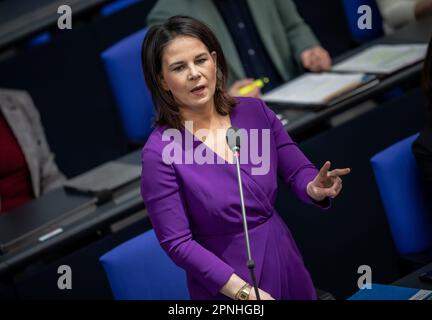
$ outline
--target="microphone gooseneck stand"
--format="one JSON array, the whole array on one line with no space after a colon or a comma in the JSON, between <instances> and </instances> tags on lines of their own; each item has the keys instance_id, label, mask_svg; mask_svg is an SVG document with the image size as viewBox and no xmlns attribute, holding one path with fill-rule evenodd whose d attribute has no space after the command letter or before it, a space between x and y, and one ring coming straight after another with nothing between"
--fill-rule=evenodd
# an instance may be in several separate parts
<instances>
[{"instance_id":1,"label":"microphone gooseneck stand","mask_svg":"<svg viewBox=\"0 0 432 320\"><path fill-rule=\"evenodd\" d=\"M261 300L259 293L254 270L255 266L255 262L252 258L251 254L247 223L242 184L239 156L240 146L240 140L236 133L238 129L232 127L228 129L227 136L227 141L230 148L233 152L234 157L237 171L237 176L240 196L240 200L242 215L244 229L245 239L247 254L248 261L247 262L247 266L250 272L252 282L257 300ZM233 134L236 139L233 144Z\"/></svg>"}]
</instances>

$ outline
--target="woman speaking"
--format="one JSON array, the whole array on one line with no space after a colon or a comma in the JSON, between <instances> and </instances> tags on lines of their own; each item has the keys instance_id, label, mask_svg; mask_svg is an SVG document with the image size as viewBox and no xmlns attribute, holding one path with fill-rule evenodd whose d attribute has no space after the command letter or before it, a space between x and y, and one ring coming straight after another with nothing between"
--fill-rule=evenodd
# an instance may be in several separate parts
<instances>
[{"instance_id":1,"label":"woman speaking","mask_svg":"<svg viewBox=\"0 0 432 320\"><path fill-rule=\"evenodd\" d=\"M142 150L142 172L141 193L154 229L161 245L175 263L186 270L189 291L192 299L256 299L248 269L238 185L232 151L227 144L224 132L231 127L240 128L250 136L247 151L241 146L241 172L252 256L256 266L255 271L261 299L316 299L315 289L290 232L274 207L277 190L277 175L281 176L295 194L303 201L324 208L330 205L330 198L336 197L342 189L341 176L350 173L348 168L330 170L330 162L326 162L319 172L291 139L274 113L261 100L253 98L233 98L226 93L226 62L216 37L206 25L190 17L174 16L161 25L151 27L144 41L142 51L142 62L146 81L156 107L156 127ZM268 168L257 168L257 154L268 163ZM187 143L189 135L193 137L192 143Z\"/></svg>"}]
</instances>

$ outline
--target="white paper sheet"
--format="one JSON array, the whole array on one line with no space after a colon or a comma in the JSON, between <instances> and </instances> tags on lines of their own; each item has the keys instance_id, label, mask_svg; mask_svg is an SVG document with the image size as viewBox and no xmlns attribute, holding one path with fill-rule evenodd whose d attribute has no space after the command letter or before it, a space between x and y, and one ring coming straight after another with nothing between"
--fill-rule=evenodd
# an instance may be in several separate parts
<instances>
[{"instance_id":1,"label":"white paper sheet","mask_svg":"<svg viewBox=\"0 0 432 320\"><path fill-rule=\"evenodd\" d=\"M389 74L394 72L407 66L424 59L426 54L427 48L427 44L414 44L410 45L404 44L390 45L386 45L376 45L366 49L358 54L343 61L333 66L332 70L335 71L362 72L366 73Z\"/></svg>"},{"instance_id":2,"label":"white paper sheet","mask_svg":"<svg viewBox=\"0 0 432 320\"><path fill-rule=\"evenodd\" d=\"M267 102L305 104L322 104L346 91L352 90L361 84L365 76L363 73L348 74L328 73L321 73L317 74L313 73L307 73L263 95L263 100Z\"/></svg>"}]
</instances>

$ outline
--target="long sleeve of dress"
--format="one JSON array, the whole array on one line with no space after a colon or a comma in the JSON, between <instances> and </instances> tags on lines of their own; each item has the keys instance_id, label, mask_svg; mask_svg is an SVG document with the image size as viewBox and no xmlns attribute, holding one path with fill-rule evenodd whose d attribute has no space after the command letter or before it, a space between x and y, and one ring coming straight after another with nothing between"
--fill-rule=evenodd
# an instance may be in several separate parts
<instances>
[{"instance_id":1,"label":"long sleeve of dress","mask_svg":"<svg viewBox=\"0 0 432 320\"><path fill-rule=\"evenodd\" d=\"M305 203L317 205L322 208L329 208L331 199L327 198L322 201L318 202L309 197L306 190L307 184L315 178L318 173L316 168L301 151L298 146L291 138L274 112L266 106L264 102L261 102L263 110L267 117L271 127L271 131L276 145L278 161L277 159L278 174L290 188L293 193Z\"/></svg>"},{"instance_id":2,"label":"long sleeve of dress","mask_svg":"<svg viewBox=\"0 0 432 320\"><path fill-rule=\"evenodd\" d=\"M151 221L156 234L163 248L177 265L183 268L195 277L201 280L201 282L212 295L216 295L234 272L234 269L194 240L190 227L189 222L177 180L174 167L162 161L162 155L158 152L154 150L144 148L142 155L142 164L141 193Z\"/></svg>"}]
</instances>

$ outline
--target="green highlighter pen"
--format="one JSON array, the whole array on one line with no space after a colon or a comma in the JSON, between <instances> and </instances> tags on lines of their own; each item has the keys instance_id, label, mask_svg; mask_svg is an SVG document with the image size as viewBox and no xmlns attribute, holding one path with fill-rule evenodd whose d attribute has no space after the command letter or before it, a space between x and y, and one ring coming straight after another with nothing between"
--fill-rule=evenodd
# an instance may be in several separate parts
<instances>
[{"instance_id":1,"label":"green highlighter pen","mask_svg":"<svg viewBox=\"0 0 432 320\"><path fill-rule=\"evenodd\" d=\"M239 90L239 95L243 96L249 93L256 87L262 88L264 85L270 81L269 78L266 77L262 77L264 78L257 79L248 85L245 86L240 89Z\"/></svg>"}]
</instances>

